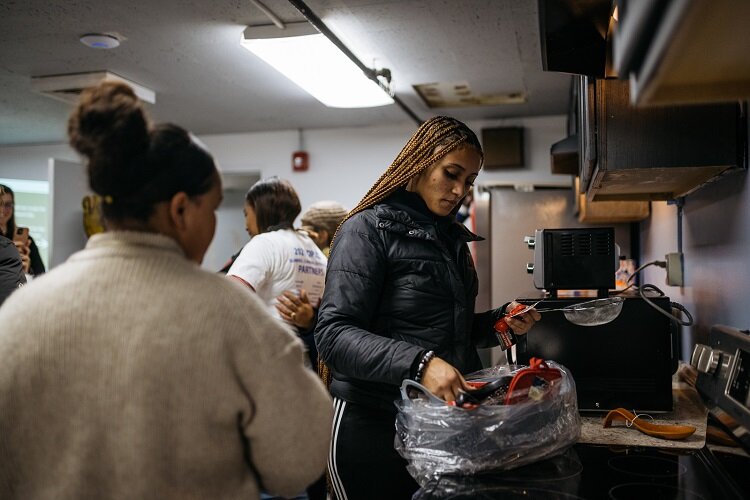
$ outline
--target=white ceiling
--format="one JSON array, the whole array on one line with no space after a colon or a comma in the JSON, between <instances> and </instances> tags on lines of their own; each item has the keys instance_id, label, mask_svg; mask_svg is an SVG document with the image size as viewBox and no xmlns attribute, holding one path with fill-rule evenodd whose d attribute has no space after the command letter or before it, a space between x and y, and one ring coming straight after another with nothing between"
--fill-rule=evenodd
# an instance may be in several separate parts
<instances>
[{"instance_id":1,"label":"white ceiling","mask_svg":"<svg viewBox=\"0 0 750 500\"><path fill-rule=\"evenodd\" d=\"M271 24L268 18L249 0L2 0L0 10L0 145L64 141L70 105L33 92L30 77L107 70L155 90L157 103L149 108L156 121L173 121L200 135L291 129L334 128L414 122L397 104L369 109L328 109L238 45L242 32L247 25ZM488 120L508 117L565 114L570 76L542 71L536 0L307 0L307 4L367 66L391 69L395 93L421 120L437 114L449 114L464 120ZM485 107L428 109L411 85L436 82L449 83L466 81L476 94L523 92L529 97L527 103ZM92 50L79 42L80 35L93 32L116 33L125 39L115 50ZM303 15L285 0L264 0L265 5L285 22L304 21Z\"/></svg>"}]
</instances>

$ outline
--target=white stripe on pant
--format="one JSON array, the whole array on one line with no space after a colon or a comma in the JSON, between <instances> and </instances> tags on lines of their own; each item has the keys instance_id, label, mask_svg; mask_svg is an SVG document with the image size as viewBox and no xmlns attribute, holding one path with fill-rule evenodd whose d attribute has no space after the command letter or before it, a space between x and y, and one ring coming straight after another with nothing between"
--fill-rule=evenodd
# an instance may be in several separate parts
<instances>
[{"instance_id":1,"label":"white stripe on pant","mask_svg":"<svg viewBox=\"0 0 750 500\"><path fill-rule=\"evenodd\" d=\"M338 436L338 432L343 414L346 406L346 401L334 397L334 417L333 421L331 445L329 451L328 470L335 496L337 500L348 500L347 496L337 470L336 461L336 453Z\"/></svg>"}]
</instances>

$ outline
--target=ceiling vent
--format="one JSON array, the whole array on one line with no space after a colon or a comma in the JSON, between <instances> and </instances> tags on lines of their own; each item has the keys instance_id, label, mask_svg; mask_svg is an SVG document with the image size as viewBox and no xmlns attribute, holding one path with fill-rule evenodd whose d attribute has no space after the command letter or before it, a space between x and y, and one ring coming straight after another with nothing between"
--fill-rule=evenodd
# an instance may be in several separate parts
<instances>
[{"instance_id":1,"label":"ceiling vent","mask_svg":"<svg viewBox=\"0 0 750 500\"><path fill-rule=\"evenodd\" d=\"M33 77L31 81L33 90L40 93L58 100L70 103L76 103L81 92L86 88L94 86L105 81L122 82L132 87L136 95L143 101L154 104L156 97L154 91L120 76L107 71Z\"/></svg>"},{"instance_id":2,"label":"ceiling vent","mask_svg":"<svg viewBox=\"0 0 750 500\"><path fill-rule=\"evenodd\" d=\"M474 93L466 81L450 83L431 83L412 85L428 107L432 108L492 106L508 104L519 104L524 103L528 100L523 92L481 94Z\"/></svg>"}]
</instances>

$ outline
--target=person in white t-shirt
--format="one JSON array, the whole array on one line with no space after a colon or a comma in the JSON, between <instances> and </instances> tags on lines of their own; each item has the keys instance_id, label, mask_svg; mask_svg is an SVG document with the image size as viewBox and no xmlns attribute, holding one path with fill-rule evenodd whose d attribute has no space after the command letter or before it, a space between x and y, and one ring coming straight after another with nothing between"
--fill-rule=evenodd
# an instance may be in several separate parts
<instances>
[{"instance_id":1,"label":"person in white t-shirt","mask_svg":"<svg viewBox=\"0 0 750 500\"><path fill-rule=\"evenodd\" d=\"M246 195L244 211L247 231L251 237L229 269L226 275L238 280L256 292L273 316L294 327L306 346L313 370L317 365L317 352L313 337L317 310L324 288L327 258L305 231L294 229L293 223L301 211L301 205L297 194L289 182L274 176L257 182L249 190ZM325 479L322 477L305 492L298 495L295 499L306 499L325 498ZM274 498L267 495L261 495L265 499Z\"/></svg>"},{"instance_id":2,"label":"person in white t-shirt","mask_svg":"<svg viewBox=\"0 0 750 500\"><path fill-rule=\"evenodd\" d=\"M305 231L294 230L293 224L301 209L299 198L290 183L277 177L272 177L258 181L252 186L246 195L244 210L247 230L251 237L226 274L242 282L256 292L266 305L272 315L297 328L302 335L314 326L314 314L323 292L327 258Z\"/></svg>"}]
</instances>

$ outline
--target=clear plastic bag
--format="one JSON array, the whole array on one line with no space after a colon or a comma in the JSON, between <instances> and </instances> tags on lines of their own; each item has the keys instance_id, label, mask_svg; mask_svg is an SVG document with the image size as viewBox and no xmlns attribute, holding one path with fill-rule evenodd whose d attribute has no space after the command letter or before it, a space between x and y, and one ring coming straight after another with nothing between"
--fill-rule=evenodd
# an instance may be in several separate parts
<instances>
[{"instance_id":1,"label":"clear plastic bag","mask_svg":"<svg viewBox=\"0 0 750 500\"><path fill-rule=\"evenodd\" d=\"M413 381L405 381L402 387L402 399L396 402L397 409L395 448L408 462L407 470L423 486L431 479L447 474L471 475L483 472L508 470L562 453L577 441L580 434L580 422L574 381L566 368L554 362L547 362L549 368L559 370L561 376L551 384L534 384L526 390L528 395L513 394L516 404L497 404L498 398L491 398L471 409L452 406L441 400ZM515 375L528 367L520 366L497 366L476 372L466 377L467 381L487 381ZM415 388L422 395L416 398L410 397Z\"/></svg>"}]
</instances>

